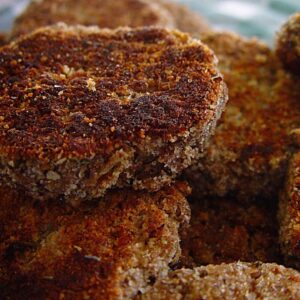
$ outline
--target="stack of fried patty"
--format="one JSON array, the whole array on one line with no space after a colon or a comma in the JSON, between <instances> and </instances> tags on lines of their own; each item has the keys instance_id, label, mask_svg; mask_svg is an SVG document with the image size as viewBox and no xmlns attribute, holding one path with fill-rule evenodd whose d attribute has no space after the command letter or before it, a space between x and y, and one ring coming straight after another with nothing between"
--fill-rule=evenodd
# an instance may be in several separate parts
<instances>
[{"instance_id":1,"label":"stack of fried patty","mask_svg":"<svg viewBox=\"0 0 300 300\"><path fill-rule=\"evenodd\" d=\"M300 123L300 79L291 63L297 64L300 56L295 43L299 42L299 16L291 17L278 36L276 53L257 40L246 40L234 34L214 32L204 19L180 4L166 0L92 0L44 0L32 2L17 20L0 50L0 294L3 299L242 299L300 299L300 273L275 263L299 269L298 198L299 157L296 153L291 164L285 191L282 187L290 159L297 148Z\"/></svg>"}]
</instances>

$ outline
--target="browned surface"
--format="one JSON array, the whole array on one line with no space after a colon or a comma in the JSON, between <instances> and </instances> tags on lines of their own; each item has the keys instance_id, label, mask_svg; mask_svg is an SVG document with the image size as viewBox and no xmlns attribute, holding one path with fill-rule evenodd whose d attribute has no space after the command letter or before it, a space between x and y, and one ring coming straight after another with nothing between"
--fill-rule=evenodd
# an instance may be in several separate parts
<instances>
[{"instance_id":1,"label":"browned surface","mask_svg":"<svg viewBox=\"0 0 300 300\"><path fill-rule=\"evenodd\" d=\"M2 49L0 53L1 68L0 91L3 98L0 107L1 121L0 137L2 154L14 158L24 155L28 157L50 158L59 156L80 157L111 152L113 148L119 148L134 141L139 143L147 137L155 139L160 138L168 141L195 126L199 126L211 119L215 105L222 90L222 78L215 66L213 53L205 46L199 42L193 41L186 35L153 28L136 30L104 31L74 27L57 26L39 31Z\"/></svg>"},{"instance_id":2,"label":"browned surface","mask_svg":"<svg viewBox=\"0 0 300 300\"><path fill-rule=\"evenodd\" d=\"M273 54L267 47L256 40L246 40L236 35L225 33L217 33L210 35L203 39L216 53L220 61L220 68L223 73L229 89L229 101L224 114L209 147L197 165L189 171L189 177L194 186L195 195L208 194L223 196L231 192L239 198L245 198L250 199L257 195L272 198L276 196L283 183L288 159L290 155L290 134L292 130L300 126L300 109L299 102L300 94L300 81L281 70Z\"/></svg>"},{"instance_id":3,"label":"browned surface","mask_svg":"<svg viewBox=\"0 0 300 300\"><path fill-rule=\"evenodd\" d=\"M15 22L12 35L14 37L30 32L40 27L54 24L58 22L64 22L69 25L96 25L103 28L116 28L120 26L128 26L132 27L145 26L151 26L174 27L174 22L173 18L169 12L151 1L135 0L116 0L112 1L102 0L72 0L45 0L41 1L32 1L28 7Z\"/></svg>"},{"instance_id":4,"label":"browned surface","mask_svg":"<svg viewBox=\"0 0 300 300\"><path fill-rule=\"evenodd\" d=\"M278 34L277 39L276 49L277 53L285 67L290 71L296 74L300 75L300 11L292 16L290 18L284 25Z\"/></svg>"},{"instance_id":5,"label":"browned surface","mask_svg":"<svg viewBox=\"0 0 300 300\"><path fill-rule=\"evenodd\" d=\"M0 47L6 44L7 43L7 39L6 41L7 37L7 34L5 33L0 32Z\"/></svg>"},{"instance_id":6,"label":"browned surface","mask_svg":"<svg viewBox=\"0 0 300 300\"><path fill-rule=\"evenodd\" d=\"M249 264L239 262L231 264L211 265L197 268L192 270L188 269L179 270L172 273L166 278L159 280L150 291L140 298L144 299L164 300L169 300L190 299L194 300L203 299L221 299L225 300L240 299L285 299L296 300L300 298L300 274L294 270L285 268L275 264L263 264L257 263Z\"/></svg>"},{"instance_id":7,"label":"browned surface","mask_svg":"<svg viewBox=\"0 0 300 300\"><path fill-rule=\"evenodd\" d=\"M175 20L175 27L183 32L187 32L197 37L201 36L206 33L212 31L212 29L206 20L201 16L184 5L172 0L155 0L151 2L157 3L168 11L172 15Z\"/></svg>"},{"instance_id":8,"label":"browned surface","mask_svg":"<svg viewBox=\"0 0 300 300\"><path fill-rule=\"evenodd\" d=\"M180 256L179 237L178 231L188 223L190 213L188 204L185 198L189 191L188 187L184 184L179 183L174 186L151 194L126 190L110 192L100 204L95 203L81 206L75 210L58 201L49 203L38 203L19 196L4 187L0 189L0 289L1 299L116 299L132 297L140 290L144 288L156 277L168 270L168 265L176 262Z\"/></svg>"},{"instance_id":9,"label":"browned surface","mask_svg":"<svg viewBox=\"0 0 300 300\"><path fill-rule=\"evenodd\" d=\"M185 232L182 238L182 246L183 255L181 260L182 265L187 266L197 266L211 264L229 263L239 261L256 262L254 261L271 262L281 262L278 238L278 226L276 220L276 215L277 209L276 205L270 205L259 201L250 204L246 203L241 203L229 198L224 199L207 199L203 200L199 199L193 203L191 207L192 215L190 227Z\"/></svg>"},{"instance_id":10,"label":"browned surface","mask_svg":"<svg viewBox=\"0 0 300 300\"><path fill-rule=\"evenodd\" d=\"M284 253L286 264L300 269L300 153L296 153L293 158L290 165L286 183L285 189L281 196L280 203L279 217L280 223L280 239L283 255Z\"/></svg>"},{"instance_id":11,"label":"browned surface","mask_svg":"<svg viewBox=\"0 0 300 300\"><path fill-rule=\"evenodd\" d=\"M94 0L87 2L84 0L46 0L42 1L33 1L15 22L12 35L14 37L30 32L40 27L54 24L58 22L64 22L70 25L96 25L103 28L115 28L121 26L128 26L132 27L145 26L156 26L172 28L176 28L182 31L197 36L200 34L210 31L211 29L207 21L201 16L182 5L171 0L116 0L112 1L102 0Z\"/></svg>"},{"instance_id":12,"label":"browned surface","mask_svg":"<svg viewBox=\"0 0 300 300\"><path fill-rule=\"evenodd\" d=\"M83 27L69 27L62 25L40 30L0 50L0 91L2 98L0 105L0 133L2 172L12 182L17 182L36 198L70 197L76 193L81 200L100 196L121 178L119 184L132 185L133 178L138 181L134 186L138 189L157 190L165 184L169 184L175 176L194 161L203 149L227 100L224 82L215 64L215 58L211 50L199 41L193 40L187 35L162 29L144 28L135 30L121 29L114 31ZM53 180L61 184L53 186Z\"/></svg>"}]
</instances>

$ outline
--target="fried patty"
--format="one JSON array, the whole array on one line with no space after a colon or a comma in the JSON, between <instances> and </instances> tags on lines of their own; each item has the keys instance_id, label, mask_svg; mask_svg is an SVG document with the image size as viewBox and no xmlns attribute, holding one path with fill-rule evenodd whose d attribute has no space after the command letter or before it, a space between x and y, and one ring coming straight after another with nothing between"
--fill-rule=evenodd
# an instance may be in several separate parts
<instances>
[{"instance_id":1,"label":"fried patty","mask_svg":"<svg viewBox=\"0 0 300 300\"><path fill-rule=\"evenodd\" d=\"M0 289L1 299L130 299L150 284L156 278L166 273L170 264L176 263L180 255L179 230L189 222L190 210L185 197L190 191L188 186L182 182L155 193L137 192L128 189L110 192L101 203L88 202L75 209L58 201L38 202L18 195L7 188L0 188Z\"/></svg>"},{"instance_id":2,"label":"fried patty","mask_svg":"<svg viewBox=\"0 0 300 300\"><path fill-rule=\"evenodd\" d=\"M158 26L162 27L175 28L193 35L198 36L206 32L211 31L209 24L203 17L193 12L185 6L169 0L116 0L112 1L104 0L97 0L89 1L88 6L85 0L45 0L41 1L32 1L27 8L16 20L13 27L12 37L16 37L26 33L29 33L38 28L44 26L52 25L58 22L64 22L70 25L96 25L103 28L116 28L120 26L138 27L143 26Z\"/></svg>"},{"instance_id":3,"label":"fried patty","mask_svg":"<svg viewBox=\"0 0 300 300\"><path fill-rule=\"evenodd\" d=\"M287 69L293 73L300 75L300 11L290 17L288 21L284 25L279 32L277 36L276 47L276 51L282 62Z\"/></svg>"},{"instance_id":4,"label":"fried patty","mask_svg":"<svg viewBox=\"0 0 300 300\"><path fill-rule=\"evenodd\" d=\"M187 172L187 177L191 183L195 192L195 197L206 195L218 196L233 195L240 199L252 199L256 197L274 199L282 186L290 154L290 132L300 126L300 108L299 104L300 92L300 83L299 79L294 78L280 68L280 64L270 49L256 39L247 40L230 33L214 33L202 39L214 50L220 61L220 69L224 75L229 91L229 101L222 118L211 141L209 146L198 163Z\"/></svg>"},{"instance_id":5,"label":"fried patty","mask_svg":"<svg viewBox=\"0 0 300 300\"><path fill-rule=\"evenodd\" d=\"M7 34L5 33L0 32L0 47L5 45L7 42Z\"/></svg>"},{"instance_id":6,"label":"fried patty","mask_svg":"<svg viewBox=\"0 0 300 300\"><path fill-rule=\"evenodd\" d=\"M138 27L141 26L157 26L173 28L175 26L173 18L167 10L156 4L151 1L137 0L116 0L112 1L106 0L89 0L88 2L84 0L43 0L41 1L32 1L21 15L15 21L12 32L12 37L16 37L30 32L44 26L52 25L58 22L64 22L69 25L85 25L87 26L96 25L103 28L116 28L120 26Z\"/></svg>"},{"instance_id":7,"label":"fried patty","mask_svg":"<svg viewBox=\"0 0 300 300\"><path fill-rule=\"evenodd\" d=\"M279 246L278 229L276 218L277 209L276 205L258 200L253 203L241 203L232 198L218 199L207 199L199 199L193 202L191 208L192 214L191 223L187 230L183 233L181 246L182 250L181 266L190 267L211 264L230 263L240 261L254 262L257 261L282 263Z\"/></svg>"},{"instance_id":8,"label":"fried patty","mask_svg":"<svg viewBox=\"0 0 300 300\"><path fill-rule=\"evenodd\" d=\"M7 185L22 187L32 198L44 200L58 197L74 203L99 197L112 186L132 186L136 189L157 190L169 183L185 168L194 163L204 148L227 101L227 91L222 77L217 68L213 52L203 44L180 32L154 28L102 30L92 27L70 27L59 25L42 29L22 38L0 50L0 92L2 96L0 107L0 174Z\"/></svg>"},{"instance_id":9,"label":"fried patty","mask_svg":"<svg viewBox=\"0 0 300 300\"><path fill-rule=\"evenodd\" d=\"M290 266L297 267L295 268L300 269L300 218L299 210L300 211L299 205L300 201L300 154L299 152L294 155L291 161L284 191L282 192L280 200L279 218L280 224L280 239L282 251L285 257L285 263Z\"/></svg>"},{"instance_id":10,"label":"fried patty","mask_svg":"<svg viewBox=\"0 0 300 300\"><path fill-rule=\"evenodd\" d=\"M297 271L274 264L269 264L255 263L251 264L238 262L233 264L211 265L194 269L183 269L170 273L169 277L160 279L150 291L143 295L140 299L153 299L157 300L180 299L226 299L230 300L249 299L286 299L295 300L300 298L300 275Z\"/></svg>"},{"instance_id":11,"label":"fried patty","mask_svg":"<svg viewBox=\"0 0 300 300\"><path fill-rule=\"evenodd\" d=\"M175 20L175 27L183 32L187 32L197 37L212 31L212 30L208 22L201 16L198 13L194 12L186 6L181 4L176 1L168 0L154 0L155 3L157 3L165 9L172 15Z\"/></svg>"}]
</instances>

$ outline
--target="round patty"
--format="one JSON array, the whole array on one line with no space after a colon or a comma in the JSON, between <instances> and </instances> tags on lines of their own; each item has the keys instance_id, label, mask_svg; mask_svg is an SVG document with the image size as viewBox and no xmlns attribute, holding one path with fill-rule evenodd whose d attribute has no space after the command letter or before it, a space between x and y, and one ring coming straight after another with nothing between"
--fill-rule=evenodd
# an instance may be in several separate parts
<instances>
[{"instance_id":1,"label":"round patty","mask_svg":"<svg viewBox=\"0 0 300 300\"><path fill-rule=\"evenodd\" d=\"M39 30L0 50L0 90L2 97L0 105L0 174L9 185L22 187L35 199L61 198L74 202L99 197L111 186L132 186L136 189L158 190L198 158L204 147L227 100L225 83L216 66L214 53L199 41L191 39L188 35L157 28L102 30L96 28L57 26Z\"/></svg>"},{"instance_id":2,"label":"round patty","mask_svg":"<svg viewBox=\"0 0 300 300\"><path fill-rule=\"evenodd\" d=\"M151 281L166 273L171 265L177 263L180 255L180 244L179 232L187 225L190 215L190 209L185 197L189 192L189 187L181 182L165 188L156 193L136 192L129 189L114 191L105 195L105 201L84 203L75 209L59 201L39 202L18 195L7 188L0 187L0 291L1 299L79 299L132 299L141 290L147 288Z\"/></svg>"},{"instance_id":3,"label":"round patty","mask_svg":"<svg viewBox=\"0 0 300 300\"><path fill-rule=\"evenodd\" d=\"M96 25L103 28L116 28L120 26L128 26L132 27L147 26L157 26L173 28L175 24L172 16L167 10L151 1L139 0L89 0L88 2L85 0L44 0L40 1L32 1L27 8L15 21L12 33L12 37L20 36L22 34L29 33L36 29L45 26L52 25L58 22L64 22L69 25Z\"/></svg>"},{"instance_id":4,"label":"round patty","mask_svg":"<svg viewBox=\"0 0 300 300\"><path fill-rule=\"evenodd\" d=\"M280 58L285 67L290 71L300 76L300 12L298 12L289 18L289 19L283 26L279 32L277 38L277 43L276 48L277 54Z\"/></svg>"}]
</instances>

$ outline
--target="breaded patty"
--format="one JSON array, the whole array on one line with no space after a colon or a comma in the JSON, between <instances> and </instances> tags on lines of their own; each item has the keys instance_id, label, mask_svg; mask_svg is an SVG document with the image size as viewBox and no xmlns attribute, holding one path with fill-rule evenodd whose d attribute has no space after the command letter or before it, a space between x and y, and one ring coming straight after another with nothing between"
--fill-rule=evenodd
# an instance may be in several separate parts
<instances>
[{"instance_id":1,"label":"breaded patty","mask_svg":"<svg viewBox=\"0 0 300 300\"><path fill-rule=\"evenodd\" d=\"M88 2L85 0L43 0L39 1L33 0L22 14L15 21L12 32L12 38L23 34L32 32L34 30L44 26L52 25L58 22L64 22L69 25L96 25L103 28L116 28L120 26L138 27L141 26L157 26L175 28L174 20L170 13L165 9L151 1L139 0L89 0Z\"/></svg>"},{"instance_id":2,"label":"breaded patty","mask_svg":"<svg viewBox=\"0 0 300 300\"><path fill-rule=\"evenodd\" d=\"M179 32L153 28L106 30L102 30L92 27L70 27L60 25L42 29L22 38L0 50L0 92L2 96L0 107L0 175L7 184L21 187L34 198L44 200L58 197L74 203L99 197L112 186L132 186L136 189L157 190L169 183L185 168L195 162L204 148L227 101L227 91L222 77L217 69L213 52L199 41Z\"/></svg>"},{"instance_id":3,"label":"breaded patty","mask_svg":"<svg viewBox=\"0 0 300 300\"><path fill-rule=\"evenodd\" d=\"M84 0L44 0L40 1L32 1L25 11L17 18L13 26L12 37L20 36L22 34L28 33L40 27L54 24L58 22L64 22L69 25L96 25L103 28L115 28L121 26L137 27L142 26L157 26L178 29L196 36L203 33L211 30L206 20L183 5L169 0L116 0L112 1L106 0L94 0L87 2Z\"/></svg>"},{"instance_id":4,"label":"breaded patty","mask_svg":"<svg viewBox=\"0 0 300 300\"><path fill-rule=\"evenodd\" d=\"M7 34L0 32L0 47L6 44L7 42Z\"/></svg>"},{"instance_id":5,"label":"breaded patty","mask_svg":"<svg viewBox=\"0 0 300 300\"><path fill-rule=\"evenodd\" d=\"M214 33L203 39L216 53L220 61L220 69L223 73L229 90L229 101L222 118L211 141L210 145L198 163L189 170L187 175L195 191L195 198L206 194L222 196L230 194L240 199L251 199L258 195L262 198L275 198L283 183L288 161L290 154L290 132L300 126L300 108L299 104L300 92L300 81L281 70L278 62L275 56L268 47L255 39L247 40L231 33Z\"/></svg>"},{"instance_id":6,"label":"breaded patty","mask_svg":"<svg viewBox=\"0 0 300 300\"><path fill-rule=\"evenodd\" d=\"M299 207L300 199L300 152L296 153L291 161L284 191L282 193L280 200L279 218L280 224L280 239L283 255L284 253L286 264L300 269L300 205Z\"/></svg>"},{"instance_id":7,"label":"breaded patty","mask_svg":"<svg viewBox=\"0 0 300 300\"><path fill-rule=\"evenodd\" d=\"M211 264L229 263L239 261L255 262L256 261L281 263L281 259L278 236L278 225L276 221L277 206L257 201L251 204L241 203L232 199L224 198L226 199L206 199L194 201L191 206L192 216L190 225L183 235L181 245L183 254L181 260L181 265L187 267Z\"/></svg>"},{"instance_id":8,"label":"breaded patty","mask_svg":"<svg viewBox=\"0 0 300 300\"><path fill-rule=\"evenodd\" d=\"M91 202L86 203L75 210L59 201L37 202L17 195L7 188L1 188L0 193L0 288L1 299L125 299L131 298L146 287L156 278L166 273L170 264L176 263L180 255L179 230L188 223L190 215L189 207L185 197L189 192L188 186L182 182L156 193L136 192L128 189L110 192L100 204Z\"/></svg>"},{"instance_id":9,"label":"breaded patty","mask_svg":"<svg viewBox=\"0 0 300 300\"><path fill-rule=\"evenodd\" d=\"M205 33L211 32L212 30L208 22L201 16L197 13L192 11L186 6L181 4L176 1L168 0L153 0L151 1L157 3L165 9L172 15L175 20L175 27L180 30L184 32L188 32L194 36L201 36Z\"/></svg>"},{"instance_id":10,"label":"breaded patty","mask_svg":"<svg viewBox=\"0 0 300 300\"><path fill-rule=\"evenodd\" d=\"M268 264L256 263L250 264L238 262L233 264L211 265L194 269L183 269L170 273L169 277L163 278L155 283L154 287L141 297L141 299L169 300L190 299L207 299L214 300L221 299L225 300L256 299L285 299L296 300L300 298L300 275L297 271L274 264Z\"/></svg>"},{"instance_id":11,"label":"breaded patty","mask_svg":"<svg viewBox=\"0 0 300 300\"><path fill-rule=\"evenodd\" d=\"M300 11L290 17L288 21L284 25L279 32L277 36L276 47L276 51L282 62L287 69L292 72L296 74L300 75Z\"/></svg>"}]
</instances>

